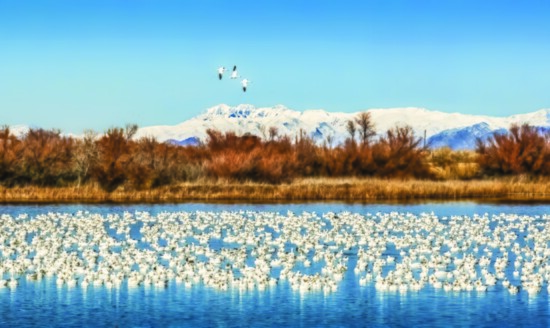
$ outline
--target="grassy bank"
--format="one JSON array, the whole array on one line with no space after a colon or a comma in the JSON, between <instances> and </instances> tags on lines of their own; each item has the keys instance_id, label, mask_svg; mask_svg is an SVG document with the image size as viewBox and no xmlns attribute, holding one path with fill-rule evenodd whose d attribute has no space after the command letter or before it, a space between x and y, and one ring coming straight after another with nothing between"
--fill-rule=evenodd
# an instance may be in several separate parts
<instances>
[{"instance_id":1,"label":"grassy bank","mask_svg":"<svg viewBox=\"0 0 550 328\"><path fill-rule=\"evenodd\" d=\"M274 185L248 182L244 183L221 181L207 181L188 183L140 191L119 189L109 193L92 184L82 187L48 188L30 187L0 188L0 203L75 202L95 203L106 202L174 202L197 201L234 201L257 202L290 201L359 201L363 202L391 200L402 201L409 200L443 200L484 199L528 201L550 201L550 180L532 180L517 178L509 179L462 181L387 180L383 179L337 179L320 178L316 179L301 179L288 184Z\"/></svg>"}]
</instances>

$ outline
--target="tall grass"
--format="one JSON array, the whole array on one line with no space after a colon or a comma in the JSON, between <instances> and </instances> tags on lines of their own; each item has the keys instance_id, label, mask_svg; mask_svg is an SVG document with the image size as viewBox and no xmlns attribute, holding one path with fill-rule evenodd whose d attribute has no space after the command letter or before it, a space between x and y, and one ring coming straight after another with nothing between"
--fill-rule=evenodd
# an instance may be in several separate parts
<instances>
[{"instance_id":1,"label":"tall grass","mask_svg":"<svg viewBox=\"0 0 550 328\"><path fill-rule=\"evenodd\" d=\"M0 187L0 202L171 202L194 201L243 201L247 202L262 201L357 201L364 202L388 200L404 201L409 200L444 200L485 199L550 201L550 179L530 179L521 177L502 179L463 181L459 180L439 181L417 180L392 180L376 178L348 178L344 179L326 178L312 178L298 179L290 183L277 185L247 181L237 182L226 180L206 180L195 182L188 182L146 190L140 190L119 188L109 193L97 185L88 185L80 187L20 187L8 188Z\"/></svg>"}]
</instances>

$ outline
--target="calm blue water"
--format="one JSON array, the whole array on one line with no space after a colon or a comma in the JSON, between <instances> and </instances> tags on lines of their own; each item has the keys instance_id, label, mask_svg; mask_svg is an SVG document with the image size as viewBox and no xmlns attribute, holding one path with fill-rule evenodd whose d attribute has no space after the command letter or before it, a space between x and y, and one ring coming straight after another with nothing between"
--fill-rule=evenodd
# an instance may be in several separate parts
<instances>
[{"instance_id":1,"label":"calm blue water","mask_svg":"<svg viewBox=\"0 0 550 328\"><path fill-rule=\"evenodd\" d=\"M529 297L527 293L511 295L500 288L490 289L487 293L467 292L454 293L427 288L419 292L395 293L375 291L374 284L361 288L352 270L348 271L337 292L326 295L322 293L301 294L282 284L272 289L241 292L235 290L221 291L199 286L187 288L172 282L163 290L142 286L131 290L124 285L119 289L108 290L104 287L90 287L85 291L80 288L57 287L53 281L45 279L38 282L22 282L16 289L0 288L0 327L44 326L173 327L288 327L348 327L352 326L387 327L435 326L484 327L550 327L550 298L545 287L536 297ZM511 213L530 215L550 214L550 205L500 204L478 204L471 202L454 203L388 204L365 205L336 203L288 204L179 204L149 205L0 205L0 214L18 215L25 212L31 216L51 212L76 212L82 210L101 214L146 211L154 214L166 211L230 211L245 210L301 213L305 211L318 213L347 211L361 214L398 211L416 214L433 211L438 216Z\"/></svg>"}]
</instances>

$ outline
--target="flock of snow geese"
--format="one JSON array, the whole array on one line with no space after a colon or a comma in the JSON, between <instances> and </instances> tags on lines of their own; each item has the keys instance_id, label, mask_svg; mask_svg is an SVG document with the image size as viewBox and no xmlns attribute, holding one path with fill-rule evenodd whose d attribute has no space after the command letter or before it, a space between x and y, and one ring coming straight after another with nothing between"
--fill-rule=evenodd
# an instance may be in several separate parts
<instances>
[{"instance_id":1,"label":"flock of snow geese","mask_svg":"<svg viewBox=\"0 0 550 328\"><path fill-rule=\"evenodd\" d=\"M234 65L230 76L230 79L235 80L242 77L238 75L237 67L238 66ZM245 78L241 80L241 83L243 92L246 92L249 84L251 83L251 81ZM226 69L223 65L217 69L219 81L220 80L222 80L223 76L223 75L226 71Z\"/></svg>"},{"instance_id":2,"label":"flock of snow geese","mask_svg":"<svg viewBox=\"0 0 550 328\"><path fill-rule=\"evenodd\" d=\"M313 212L287 213L238 211L234 212L165 212L154 215L144 212L105 215L80 211L76 213L49 213L32 216L24 214L13 217L5 214L1 216L0 243L0 288L16 289L20 283L31 284L35 281L48 280L53 288L164 288L170 284L181 286L182 290L199 286L225 291L230 290L241 292L274 288L288 288L303 293L315 292L328 294L337 291L343 279L355 279L357 288L374 287L378 292L397 293L417 292L426 289L440 290L451 293L483 293L489 290L513 294L524 293L535 296L544 288L550 293L550 216L521 216L512 214L439 217L433 213L414 214L393 212L362 215L350 212L317 214Z\"/></svg>"}]
</instances>

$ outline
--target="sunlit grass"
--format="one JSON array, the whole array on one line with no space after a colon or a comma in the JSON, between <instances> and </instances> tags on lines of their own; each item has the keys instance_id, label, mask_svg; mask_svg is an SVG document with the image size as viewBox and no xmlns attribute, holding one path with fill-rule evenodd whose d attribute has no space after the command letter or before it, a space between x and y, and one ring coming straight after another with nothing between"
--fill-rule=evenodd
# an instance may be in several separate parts
<instances>
[{"instance_id":1,"label":"sunlit grass","mask_svg":"<svg viewBox=\"0 0 550 328\"><path fill-rule=\"evenodd\" d=\"M550 179L509 178L462 181L458 180L435 181L427 180L404 180L368 178L310 178L298 179L291 183L277 185L253 182L237 182L226 180L202 180L143 190L126 190L120 187L110 193L93 184L77 187L44 188L40 187L20 187L8 188L0 187L0 202L165 202L198 201L327 201L335 200L346 201L415 200L501 199L506 200L550 200Z\"/></svg>"}]
</instances>

